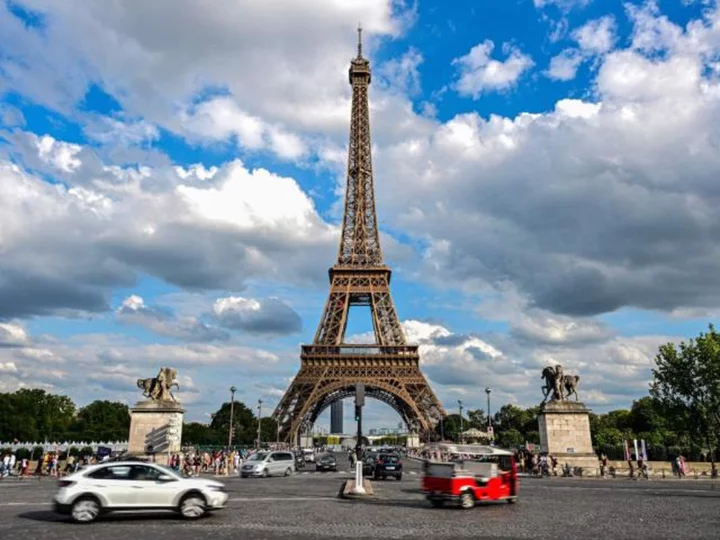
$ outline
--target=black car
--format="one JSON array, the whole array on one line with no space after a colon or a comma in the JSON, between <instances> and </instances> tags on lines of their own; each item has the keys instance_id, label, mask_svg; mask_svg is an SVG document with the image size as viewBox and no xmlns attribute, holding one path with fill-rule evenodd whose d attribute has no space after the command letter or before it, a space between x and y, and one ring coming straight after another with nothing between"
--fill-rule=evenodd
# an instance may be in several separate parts
<instances>
[{"instance_id":1,"label":"black car","mask_svg":"<svg viewBox=\"0 0 720 540\"><path fill-rule=\"evenodd\" d=\"M398 480L402 480L402 463L399 454L379 454L377 457L374 468L374 473L373 475L375 479L385 479L390 476L394 477Z\"/></svg>"},{"instance_id":2,"label":"black car","mask_svg":"<svg viewBox=\"0 0 720 540\"><path fill-rule=\"evenodd\" d=\"M363 456L362 460L363 466L363 476L373 476L375 472L375 467L378 458L377 454L373 452L374 453L367 453Z\"/></svg>"},{"instance_id":3,"label":"black car","mask_svg":"<svg viewBox=\"0 0 720 540\"><path fill-rule=\"evenodd\" d=\"M317 457L315 461L316 467L316 471L326 471L328 470L333 471L337 471L337 463L336 459L333 455L329 454L322 454Z\"/></svg>"}]
</instances>

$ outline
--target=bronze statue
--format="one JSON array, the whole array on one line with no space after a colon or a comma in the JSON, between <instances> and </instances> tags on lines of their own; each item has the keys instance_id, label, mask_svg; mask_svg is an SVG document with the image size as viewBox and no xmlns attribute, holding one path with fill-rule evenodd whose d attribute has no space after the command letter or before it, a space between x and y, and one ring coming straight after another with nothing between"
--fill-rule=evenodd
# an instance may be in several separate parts
<instances>
[{"instance_id":1,"label":"bronze statue","mask_svg":"<svg viewBox=\"0 0 720 540\"><path fill-rule=\"evenodd\" d=\"M566 401L570 395L574 394L577 402L578 398L577 388L579 380L579 376L565 375L562 366L558 364L555 367L549 366L543 369L541 377L545 380L545 384L542 388L544 398L541 404L545 403L549 396L551 401Z\"/></svg>"},{"instance_id":2,"label":"bronze statue","mask_svg":"<svg viewBox=\"0 0 720 540\"><path fill-rule=\"evenodd\" d=\"M137 386L143 390L143 396L155 401L172 401L177 402L170 389L173 385L179 389L178 383L176 382L177 372L174 368L166 368L164 367L160 369L157 378L137 379Z\"/></svg>"}]
</instances>

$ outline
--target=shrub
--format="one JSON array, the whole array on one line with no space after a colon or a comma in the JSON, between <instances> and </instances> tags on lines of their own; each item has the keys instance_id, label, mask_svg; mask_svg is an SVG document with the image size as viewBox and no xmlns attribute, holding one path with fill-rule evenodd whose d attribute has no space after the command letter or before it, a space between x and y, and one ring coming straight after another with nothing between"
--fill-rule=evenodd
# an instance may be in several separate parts
<instances>
[{"instance_id":1,"label":"shrub","mask_svg":"<svg viewBox=\"0 0 720 540\"><path fill-rule=\"evenodd\" d=\"M41 446L35 446L32 450L32 458L33 460L37 460L41 458L43 456L44 452L44 448Z\"/></svg>"}]
</instances>

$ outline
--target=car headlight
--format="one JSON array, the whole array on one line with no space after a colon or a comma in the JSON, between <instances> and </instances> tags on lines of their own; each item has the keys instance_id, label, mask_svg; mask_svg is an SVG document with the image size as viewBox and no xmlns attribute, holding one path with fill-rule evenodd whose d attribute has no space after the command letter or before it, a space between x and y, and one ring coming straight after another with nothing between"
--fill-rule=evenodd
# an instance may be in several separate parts
<instances>
[{"instance_id":1,"label":"car headlight","mask_svg":"<svg viewBox=\"0 0 720 540\"><path fill-rule=\"evenodd\" d=\"M211 491L225 492L225 486L211 486L209 487Z\"/></svg>"}]
</instances>

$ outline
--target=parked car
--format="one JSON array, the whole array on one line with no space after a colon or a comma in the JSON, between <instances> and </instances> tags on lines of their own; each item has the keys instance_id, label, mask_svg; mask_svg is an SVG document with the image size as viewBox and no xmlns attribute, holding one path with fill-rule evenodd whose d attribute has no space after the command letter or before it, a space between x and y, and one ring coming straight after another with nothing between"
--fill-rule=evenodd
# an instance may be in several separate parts
<instances>
[{"instance_id":1,"label":"parked car","mask_svg":"<svg viewBox=\"0 0 720 540\"><path fill-rule=\"evenodd\" d=\"M242 464L241 475L244 479L249 476L259 476L266 477L274 475L281 475L288 476L295 472L295 458L292 452L286 451L276 451L272 452L266 451L262 451L254 454Z\"/></svg>"},{"instance_id":2,"label":"parked car","mask_svg":"<svg viewBox=\"0 0 720 540\"><path fill-rule=\"evenodd\" d=\"M316 459L316 471L336 471L338 470L336 458L331 454L320 454Z\"/></svg>"},{"instance_id":3,"label":"parked car","mask_svg":"<svg viewBox=\"0 0 720 540\"><path fill-rule=\"evenodd\" d=\"M402 479L402 462L398 454L378 454L373 475L375 479L385 479L390 476L400 480Z\"/></svg>"},{"instance_id":4,"label":"parked car","mask_svg":"<svg viewBox=\"0 0 720 540\"><path fill-rule=\"evenodd\" d=\"M83 523L92 522L102 514L110 512L133 512L147 510L166 510L179 512L186 519L197 519L210 511L223 508L227 502L228 496L222 483L211 479L183 478L168 468L138 461L122 461L105 463L88 467L59 480L59 490L54 498L54 508L57 513L69 515L73 521Z\"/></svg>"},{"instance_id":5,"label":"parked car","mask_svg":"<svg viewBox=\"0 0 720 540\"><path fill-rule=\"evenodd\" d=\"M315 461L315 449L311 449L307 448L309 449L303 449L303 453L305 461L307 462L314 463Z\"/></svg>"}]
</instances>

